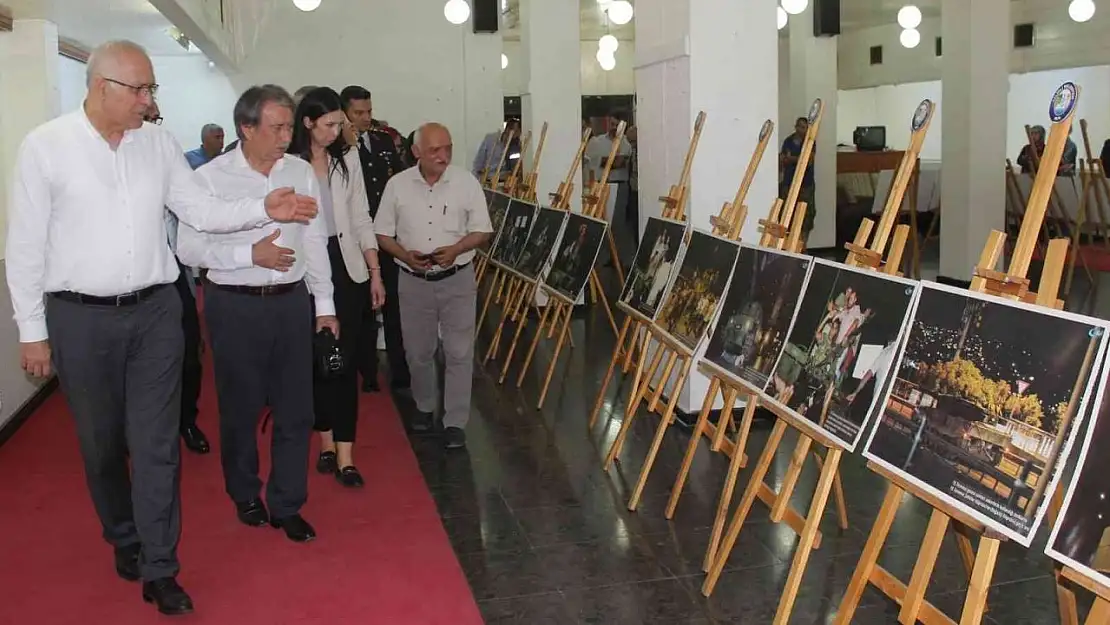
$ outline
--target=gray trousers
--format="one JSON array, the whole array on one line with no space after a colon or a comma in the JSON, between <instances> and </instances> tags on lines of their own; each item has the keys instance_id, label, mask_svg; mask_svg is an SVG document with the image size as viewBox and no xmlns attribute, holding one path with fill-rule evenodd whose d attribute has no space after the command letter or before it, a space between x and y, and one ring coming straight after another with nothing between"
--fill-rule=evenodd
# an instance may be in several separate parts
<instances>
[{"instance_id":1,"label":"gray trousers","mask_svg":"<svg viewBox=\"0 0 1110 625\"><path fill-rule=\"evenodd\" d=\"M180 534L180 461L179 430L184 346L181 301L175 289L168 285L134 306L115 307L80 304L50 296L46 297L46 314L54 365L63 391L74 417L90 495L103 528L103 537L116 548L142 543L141 574L146 581L175 576L179 569L176 550Z\"/></svg>"},{"instance_id":2,"label":"gray trousers","mask_svg":"<svg viewBox=\"0 0 1110 625\"><path fill-rule=\"evenodd\" d=\"M444 377L444 426L464 428L469 419L472 387L477 289L473 264L440 281L430 282L404 272L399 275L398 293L405 353L412 379L412 392L418 411L433 414L438 404L438 395L435 357L441 334L445 366Z\"/></svg>"}]
</instances>

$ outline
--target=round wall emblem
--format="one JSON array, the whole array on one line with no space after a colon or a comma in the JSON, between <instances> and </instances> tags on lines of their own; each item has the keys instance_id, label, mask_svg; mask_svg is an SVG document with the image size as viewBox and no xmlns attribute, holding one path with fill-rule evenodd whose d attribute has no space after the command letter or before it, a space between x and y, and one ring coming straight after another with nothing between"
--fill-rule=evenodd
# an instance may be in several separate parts
<instances>
[{"instance_id":1,"label":"round wall emblem","mask_svg":"<svg viewBox=\"0 0 1110 625\"><path fill-rule=\"evenodd\" d=\"M822 100L819 98L814 100L813 104L811 106L808 116L808 121L811 125L816 122L817 119L822 110L823 106Z\"/></svg>"},{"instance_id":2,"label":"round wall emblem","mask_svg":"<svg viewBox=\"0 0 1110 625\"><path fill-rule=\"evenodd\" d=\"M930 118L933 108L933 104L930 100L925 99L918 106L912 119L911 125L912 131L916 132L921 129Z\"/></svg>"},{"instance_id":3,"label":"round wall emblem","mask_svg":"<svg viewBox=\"0 0 1110 625\"><path fill-rule=\"evenodd\" d=\"M1076 85L1071 82L1066 82L1059 87L1054 95L1050 105L1050 119L1055 123L1062 121L1071 114L1077 101L1078 91Z\"/></svg>"},{"instance_id":4,"label":"round wall emblem","mask_svg":"<svg viewBox=\"0 0 1110 625\"><path fill-rule=\"evenodd\" d=\"M770 133L773 127L773 124L771 120L766 120L763 124L760 131L758 139L759 141L763 141Z\"/></svg>"}]
</instances>

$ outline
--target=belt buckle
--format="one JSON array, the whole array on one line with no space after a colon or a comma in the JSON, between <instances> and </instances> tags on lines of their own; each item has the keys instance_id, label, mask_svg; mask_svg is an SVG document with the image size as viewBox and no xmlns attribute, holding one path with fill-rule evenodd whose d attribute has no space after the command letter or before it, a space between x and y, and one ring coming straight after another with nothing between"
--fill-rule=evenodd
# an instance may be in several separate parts
<instances>
[{"instance_id":1,"label":"belt buckle","mask_svg":"<svg viewBox=\"0 0 1110 625\"><path fill-rule=\"evenodd\" d=\"M120 294L115 296L115 306L120 307L124 305L124 299L134 294L132 293L128 293L126 294Z\"/></svg>"}]
</instances>

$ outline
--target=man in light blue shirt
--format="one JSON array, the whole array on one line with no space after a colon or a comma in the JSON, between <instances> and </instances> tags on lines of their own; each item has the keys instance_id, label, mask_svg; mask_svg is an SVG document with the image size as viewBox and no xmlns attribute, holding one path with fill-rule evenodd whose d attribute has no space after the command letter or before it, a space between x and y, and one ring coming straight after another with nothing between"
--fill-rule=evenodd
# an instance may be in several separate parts
<instances>
[{"instance_id":1,"label":"man in light blue shirt","mask_svg":"<svg viewBox=\"0 0 1110 625\"><path fill-rule=\"evenodd\" d=\"M195 170L222 153L224 146L225 132L218 124L210 123L203 126L201 133L201 146L184 154L191 168Z\"/></svg>"},{"instance_id":2,"label":"man in light blue shirt","mask_svg":"<svg viewBox=\"0 0 1110 625\"><path fill-rule=\"evenodd\" d=\"M472 167L472 173L481 183L484 170L489 166L489 172L485 175L489 178L493 177L506 145L512 136L509 153L501 165L502 181L507 173L511 171L515 164L515 160L520 157L520 122L516 119L508 119L500 133L495 132L489 134L484 138L474 159Z\"/></svg>"}]
</instances>

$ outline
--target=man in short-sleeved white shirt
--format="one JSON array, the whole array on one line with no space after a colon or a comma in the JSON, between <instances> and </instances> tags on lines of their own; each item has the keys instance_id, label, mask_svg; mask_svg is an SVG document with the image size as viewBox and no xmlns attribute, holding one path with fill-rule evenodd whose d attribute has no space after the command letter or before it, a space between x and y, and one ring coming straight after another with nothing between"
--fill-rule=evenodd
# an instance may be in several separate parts
<instances>
[{"instance_id":1,"label":"man in short-sleeved white shirt","mask_svg":"<svg viewBox=\"0 0 1110 625\"><path fill-rule=\"evenodd\" d=\"M448 128L431 122L417 130L413 145L419 164L392 177L386 186L375 224L379 245L394 257L401 270L398 291L406 356L412 378L413 397L420 415L411 425L413 431L426 432L437 429L434 413L439 401L434 363L437 346L442 339L445 362L443 433L446 448L465 447L464 429L470 414L477 284L472 263L476 249L488 239L492 229L484 194L476 178L467 169L451 166L452 144Z\"/></svg>"}]
</instances>

